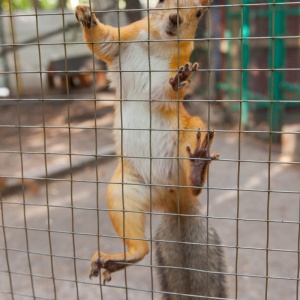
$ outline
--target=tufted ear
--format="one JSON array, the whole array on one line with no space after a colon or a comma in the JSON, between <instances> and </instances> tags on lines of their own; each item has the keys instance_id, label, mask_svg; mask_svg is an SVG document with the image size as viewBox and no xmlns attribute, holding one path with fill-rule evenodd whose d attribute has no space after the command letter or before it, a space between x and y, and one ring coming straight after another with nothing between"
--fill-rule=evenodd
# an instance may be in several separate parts
<instances>
[{"instance_id":1,"label":"tufted ear","mask_svg":"<svg viewBox=\"0 0 300 300\"><path fill-rule=\"evenodd\" d=\"M212 0L200 0L200 4L203 6L207 6L214 1ZM202 10L205 11L207 10L207 7L206 7Z\"/></svg>"}]
</instances>

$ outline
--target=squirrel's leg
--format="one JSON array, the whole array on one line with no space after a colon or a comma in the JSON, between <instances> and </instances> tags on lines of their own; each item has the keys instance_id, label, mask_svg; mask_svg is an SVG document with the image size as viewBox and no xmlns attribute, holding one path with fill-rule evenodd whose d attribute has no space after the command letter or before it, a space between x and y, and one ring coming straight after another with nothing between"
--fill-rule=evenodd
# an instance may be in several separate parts
<instances>
[{"instance_id":1,"label":"squirrel's leg","mask_svg":"<svg viewBox=\"0 0 300 300\"><path fill-rule=\"evenodd\" d=\"M198 195L200 193L205 181L207 171L209 163L213 160L217 160L219 157L219 153L215 152L210 155L209 152L210 147L213 141L214 135L214 131L209 130L201 144L201 133L199 129L196 138L196 143L195 148L193 153L190 146L186 147L187 152L190 159L190 172L189 179L190 183L193 187L191 192L195 195Z\"/></svg>"},{"instance_id":2,"label":"squirrel's leg","mask_svg":"<svg viewBox=\"0 0 300 300\"><path fill-rule=\"evenodd\" d=\"M190 83L191 80L190 79L191 74L197 70L199 66L199 65L197 62L192 65L191 63L186 63L184 66L180 67L178 72L174 76L169 79L169 82L171 86L173 91L177 91L184 87L185 86Z\"/></svg>"},{"instance_id":3,"label":"squirrel's leg","mask_svg":"<svg viewBox=\"0 0 300 300\"><path fill-rule=\"evenodd\" d=\"M124 239L126 247L126 253L123 252L118 254L109 254L97 251L94 254L91 260L90 277L95 276L97 277L101 268L105 269L103 274L104 278L104 282L111 279L110 274L116 271L123 269L132 263L135 263L139 261L148 253L149 249L148 244L145 240L145 212L149 207L149 199L147 187L136 184L129 184L132 183L139 183L132 172L132 170L126 171L126 167L124 164L123 181L127 184L122 184L122 177L121 166L118 167L107 189L107 203L111 220L114 227L119 236Z\"/></svg>"},{"instance_id":4,"label":"squirrel's leg","mask_svg":"<svg viewBox=\"0 0 300 300\"><path fill-rule=\"evenodd\" d=\"M83 30L84 40L88 43L87 45L90 50L101 59L108 63L109 63L118 55L119 51L119 47L118 43L108 43L111 41L115 41L120 40L117 28L116 28L102 24L91 10L89 6L84 6L80 5L75 8L75 15L77 19L81 24Z\"/></svg>"}]
</instances>

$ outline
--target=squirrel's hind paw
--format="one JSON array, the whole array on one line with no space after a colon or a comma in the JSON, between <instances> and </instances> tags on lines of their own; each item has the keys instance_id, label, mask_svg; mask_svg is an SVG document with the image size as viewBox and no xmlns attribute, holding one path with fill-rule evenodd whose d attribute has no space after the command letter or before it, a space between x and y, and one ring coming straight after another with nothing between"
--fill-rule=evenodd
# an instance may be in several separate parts
<instances>
[{"instance_id":1,"label":"squirrel's hind paw","mask_svg":"<svg viewBox=\"0 0 300 300\"><path fill-rule=\"evenodd\" d=\"M107 282L111 280L111 273L118 271L125 268L128 265L127 262L131 262L133 263L137 261L133 260L131 261L129 260L125 261L124 256L123 254L119 255L111 254L107 254L103 252L96 251L92 257L91 262L89 277L90 279L93 277L98 277L101 269L105 269L103 273L102 273L104 281L104 285Z\"/></svg>"},{"instance_id":2,"label":"squirrel's hind paw","mask_svg":"<svg viewBox=\"0 0 300 300\"><path fill-rule=\"evenodd\" d=\"M193 153L190 146L186 147L187 152L190 159L191 171L189 178L191 183L194 187L200 187L198 188L194 188L193 193L197 196L201 191L199 188L203 187L208 166L211 160L218 160L220 156L218 152L213 152L210 156L209 150L213 140L214 136L214 131L209 130L206 135L204 139L201 144L201 133L199 130L196 137L196 144Z\"/></svg>"},{"instance_id":3,"label":"squirrel's hind paw","mask_svg":"<svg viewBox=\"0 0 300 300\"><path fill-rule=\"evenodd\" d=\"M89 276L90 280L92 277L98 277L100 272L100 268L104 268L103 255L104 253L96 251L93 256L91 260L91 263ZM107 270L105 270L102 275L103 275L103 284L111 280L110 272Z\"/></svg>"}]
</instances>

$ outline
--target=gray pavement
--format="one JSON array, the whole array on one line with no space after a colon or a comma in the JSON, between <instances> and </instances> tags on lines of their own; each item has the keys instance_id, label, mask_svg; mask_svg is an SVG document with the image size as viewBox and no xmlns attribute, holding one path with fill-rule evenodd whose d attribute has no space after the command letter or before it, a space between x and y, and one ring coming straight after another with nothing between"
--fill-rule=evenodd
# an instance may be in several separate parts
<instances>
[{"instance_id":1,"label":"gray pavement","mask_svg":"<svg viewBox=\"0 0 300 300\"><path fill-rule=\"evenodd\" d=\"M108 252L122 251L123 247L113 229L105 209L105 190L116 164L115 158L98 160L89 156L90 161L70 174L55 172L47 182L36 180L39 189L25 189L24 195L19 191L3 196L1 221L2 226L0 237L0 300L12 299L9 294L11 281L15 299L29 299L24 295L33 296L32 280L36 299L152 299L152 294L149 290L159 291L155 271L150 265L155 265L154 256L151 252L140 264L127 269L126 273L120 272L113 275L113 280L106 286L100 286L98 279L88 280L89 258L98 246L98 233L101 249ZM249 135L241 135L240 159L242 163L237 163L239 150L239 137L237 133L218 132L212 149L221 153L221 160L212 163L209 174L208 190L204 190L200 197L203 215L209 215L209 221L216 229L222 238L228 269L229 298L246 299L296 299L299 241L299 217L300 171L298 167L278 163L268 164L269 153L267 144ZM81 155L95 153L95 131L91 119L74 118L78 127L76 134L72 134L72 150L74 162ZM69 146L67 129L58 128L56 133L47 135L48 151L64 153ZM24 142L30 151L40 151L43 142L41 129L32 128ZM13 171L12 160L16 160L17 154L9 153L0 163L2 176L20 175L19 165ZM44 169L44 158L37 160L38 155L28 155L25 171L29 167L32 178ZM99 152L112 144L111 131L106 130L108 136L103 135L102 131L98 132L97 137ZM112 117L109 112L96 120L111 127ZM8 133L4 140L12 143L1 143L9 149L18 149ZM61 165L56 154L54 159L47 161L48 168ZM273 147L270 160L278 162L279 153L277 148ZM55 122L63 126L62 114L53 114ZM154 215L151 221L154 233L160 218ZM83 113L82 106L74 107L74 115L78 116ZM147 232L150 239L150 221L148 220ZM159 293L154 292L153 299L159 299ZM269 280L265 281L267 267ZM41 137L35 140L34 133ZM92 105L87 110L92 112Z\"/></svg>"},{"instance_id":2,"label":"gray pavement","mask_svg":"<svg viewBox=\"0 0 300 300\"><path fill-rule=\"evenodd\" d=\"M0 135L0 176L7 176L5 193L21 185L21 181L17 179L22 176L29 179L48 178L75 169L94 160L96 155L104 155L113 154L114 150L112 133L113 113L113 94L109 93L96 94L99 101L93 101L94 95L88 92L76 94L76 101L69 101L59 100L42 102L38 101L23 101L19 103L9 100L6 105L1 106L0 119L1 130ZM96 140L95 124L98 128ZM30 188L30 184L25 183Z\"/></svg>"}]
</instances>

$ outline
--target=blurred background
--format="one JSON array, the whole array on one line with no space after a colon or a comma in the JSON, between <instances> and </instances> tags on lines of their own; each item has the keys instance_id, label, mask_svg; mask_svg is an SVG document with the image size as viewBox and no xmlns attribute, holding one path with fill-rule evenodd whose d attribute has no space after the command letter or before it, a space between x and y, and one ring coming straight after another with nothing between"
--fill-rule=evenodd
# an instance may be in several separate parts
<instances>
[{"instance_id":1,"label":"blurred background","mask_svg":"<svg viewBox=\"0 0 300 300\"><path fill-rule=\"evenodd\" d=\"M156 299L160 297L155 270L155 260L152 252L139 265L113 275L113 280L107 287L88 279L89 258L98 245L105 251L115 252L123 249L109 221L105 203L105 188L116 165L112 134L114 94L106 78L107 69L103 62L93 58L83 41L81 29L73 13L77 4L91 5L102 22L114 26L123 26L148 15L147 8L153 8L157 1L137 0L118 1L38 0L0 0L0 189L1 211L0 258L0 299ZM204 214L222 237L228 268L229 299L299 299L300 233L300 99L300 3L296 1L215 0L198 27L194 52L190 60L200 62L200 69L194 76L184 104L191 114L199 115L217 133L213 148L221 153L221 160L211 164L207 186L200 197ZM159 215L153 214L148 221L148 238L153 241L152 233L159 222Z\"/></svg>"},{"instance_id":2,"label":"blurred background","mask_svg":"<svg viewBox=\"0 0 300 300\"><path fill-rule=\"evenodd\" d=\"M278 142L281 135L276 133L287 123L294 123L299 111L300 74L299 69L300 62L299 49L299 2L291 1L284 4L277 1L220 1L216 0L205 19L201 20L197 34L196 48L192 60L199 61L203 70L198 75L198 80L195 79L193 92L205 99L216 100L226 112L227 121L237 122L240 115L242 125L253 129L270 127L274 131L273 138ZM41 88L40 81L41 74L44 82L43 93L58 92L57 86L54 91L50 82L65 79L65 71L69 71L69 93L79 80L81 87L92 84L91 74L85 73L78 76L78 70L91 70L93 62L87 59L90 54L87 49L81 45L82 39L80 30L72 12L79 2L75 0L65 1L46 0L42 1L25 0L15 1L7 1L1 0L2 13L0 39L2 46L0 56L0 78L1 94L24 95L29 96ZM147 12L140 9L155 7L156 1L123 0L125 1L90 1L99 17L107 24L122 26L146 16ZM98 73L96 89L106 88L105 73ZM109 10L122 9L118 16ZM56 75L47 72L52 71L64 72ZM60 82L65 89L66 82ZM90 4L87 0L80 4ZM72 80L72 71L76 73ZM97 64L97 71L102 71ZM240 6L241 2L247 6Z\"/></svg>"}]
</instances>

